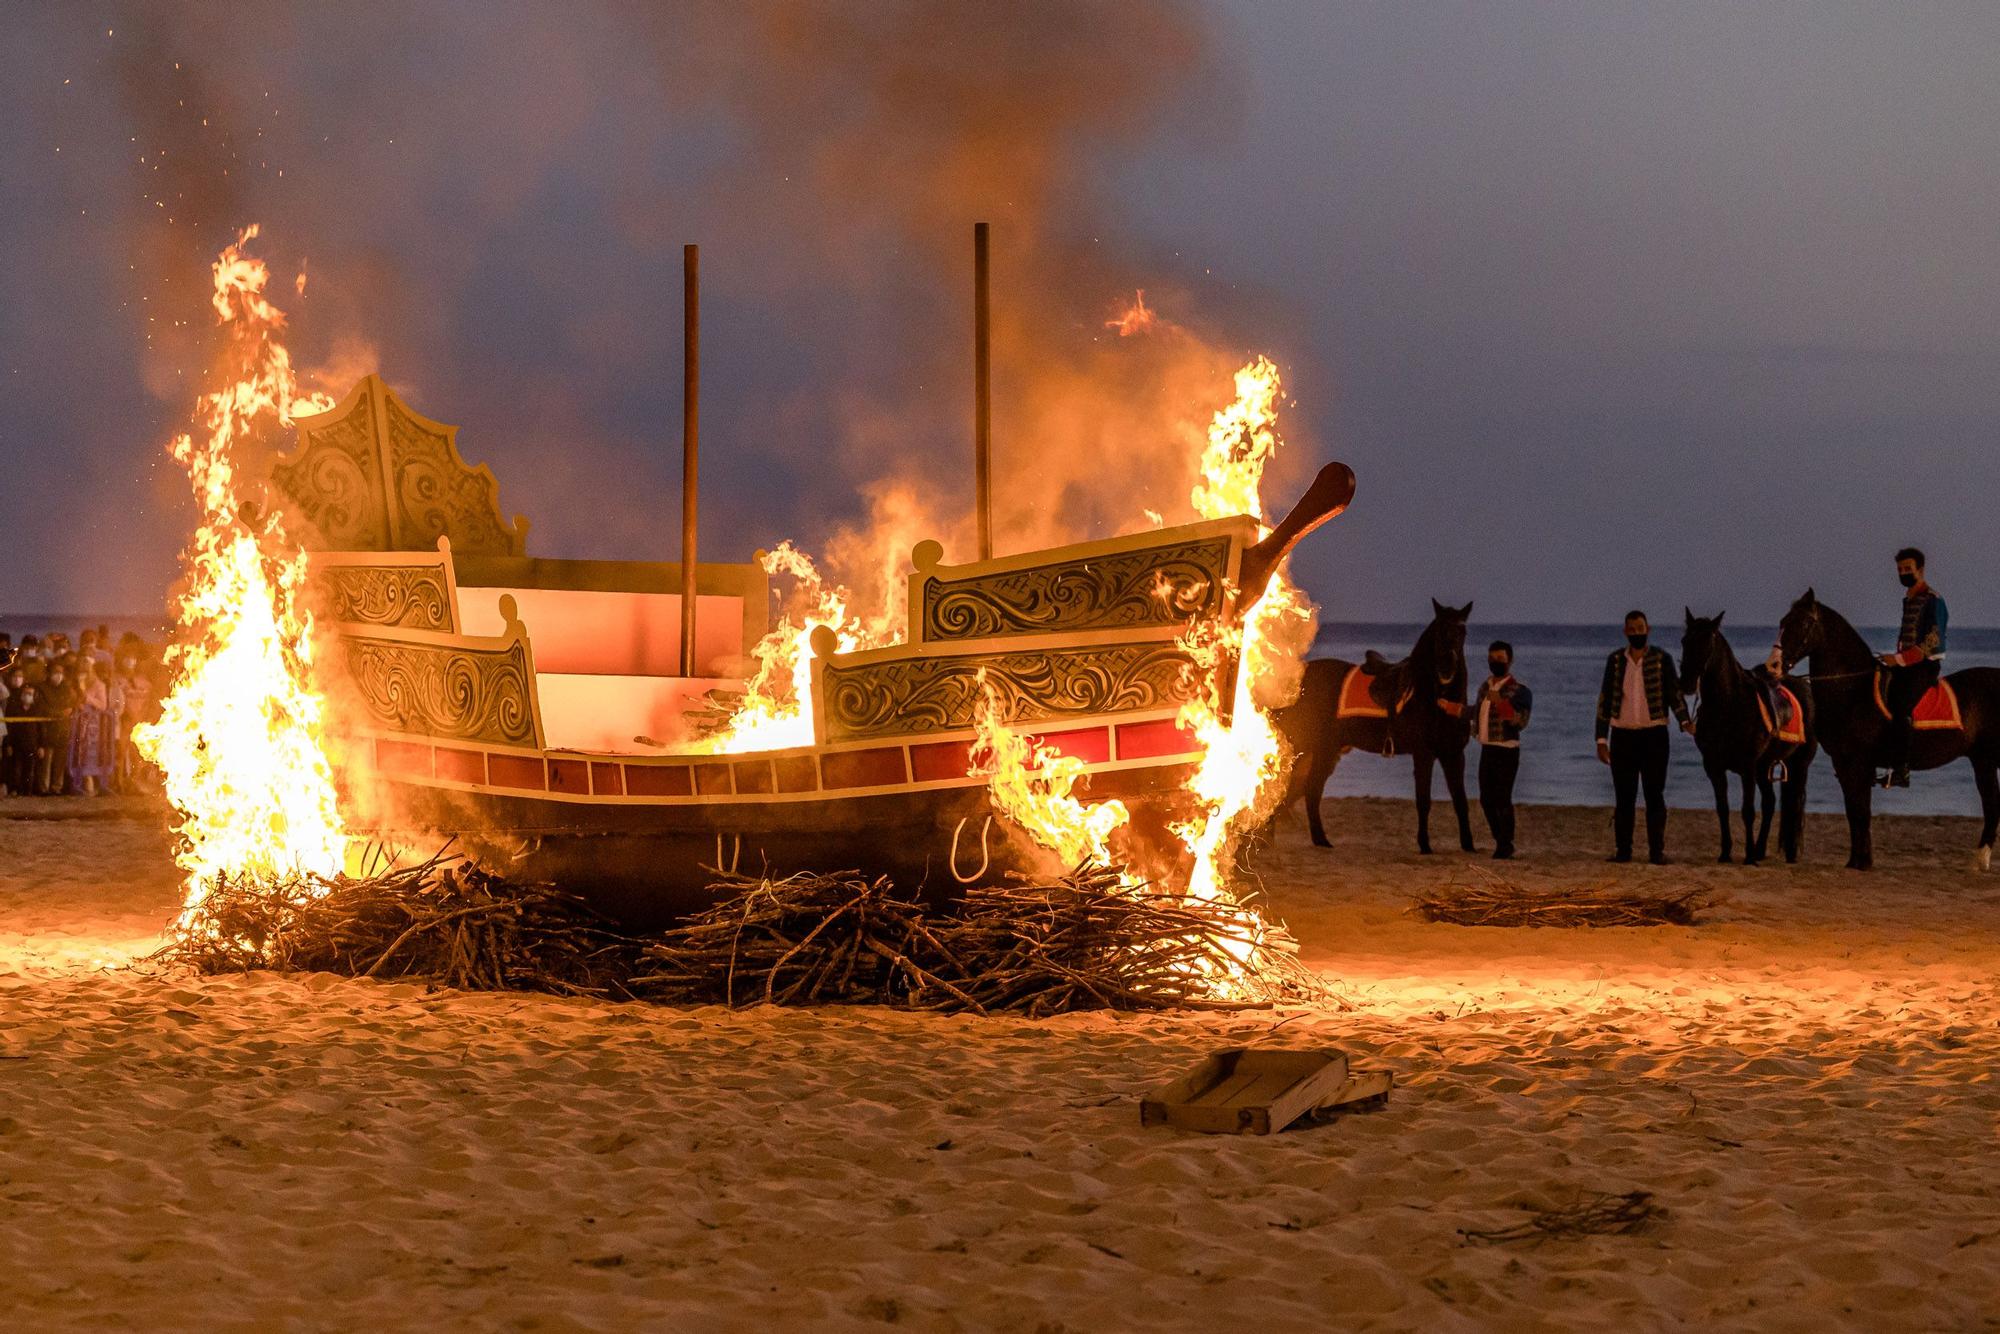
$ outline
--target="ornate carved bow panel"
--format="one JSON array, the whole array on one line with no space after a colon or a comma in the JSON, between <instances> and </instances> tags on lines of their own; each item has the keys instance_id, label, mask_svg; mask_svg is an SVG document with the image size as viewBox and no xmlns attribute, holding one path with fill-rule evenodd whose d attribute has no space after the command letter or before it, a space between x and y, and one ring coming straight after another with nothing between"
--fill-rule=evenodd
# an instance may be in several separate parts
<instances>
[{"instance_id":1,"label":"ornate carved bow panel","mask_svg":"<svg viewBox=\"0 0 2000 1334\"><path fill-rule=\"evenodd\" d=\"M526 642L517 640L495 649L353 637L341 639L350 684L375 729L428 737L531 747L540 747Z\"/></svg>"},{"instance_id":2,"label":"ornate carved bow panel","mask_svg":"<svg viewBox=\"0 0 2000 1334\"><path fill-rule=\"evenodd\" d=\"M979 639L1042 633L1181 626L1198 617L1220 614L1231 553L1230 540L1218 537L1038 565L1027 569L949 579L933 575L923 580L921 591L921 635L926 642Z\"/></svg>"},{"instance_id":3,"label":"ornate carved bow panel","mask_svg":"<svg viewBox=\"0 0 2000 1334\"><path fill-rule=\"evenodd\" d=\"M947 657L919 657L873 663L823 666L821 680L826 740L843 741L968 729L973 726L989 690L997 697L1003 717L1010 723L1039 722L1063 718L1175 708L1190 699L1198 683L1190 656L1172 640Z\"/></svg>"},{"instance_id":4,"label":"ornate carved bow panel","mask_svg":"<svg viewBox=\"0 0 2000 1334\"><path fill-rule=\"evenodd\" d=\"M333 565L313 568L312 583L328 616L333 620L350 623L456 633L451 596L443 565L415 566Z\"/></svg>"}]
</instances>

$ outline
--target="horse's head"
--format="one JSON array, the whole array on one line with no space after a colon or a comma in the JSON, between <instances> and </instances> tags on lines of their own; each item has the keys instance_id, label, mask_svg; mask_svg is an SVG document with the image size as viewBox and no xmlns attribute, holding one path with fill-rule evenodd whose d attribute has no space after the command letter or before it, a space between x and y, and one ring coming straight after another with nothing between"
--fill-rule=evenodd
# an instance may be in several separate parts
<instances>
[{"instance_id":1,"label":"horse's head","mask_svg":"<svg viewBox=\"0 0 2000 1334\"><path fill-rule=\"evenodd\" d=\"M1719 613L1713 618L1696 617L1690 609L1684 607L1685 624L1681 644L1680 686L1683 694L1694 694L1702 677L1723 642L1720 627L1725 613Z\"/></svg>"},{"instance_id":2,"label":"horse's head","mask_svg":"<svg viewBox=\"0 0 2000 1334\"><path fill-rule=\"evenodd\" d=\"M1825 635L1821 609L1813 589L1809 589L1792 604L1780 623L1778 641L1783 672L1789 673L1798 663L1811 656L1823 644Z\"/></svg>"},{"instance_id":3,"label":"horse's head","mask_svg":"<svg viewBox=\"0 0 2000 1334\"><path fill-rule=\"evenodd\" d=\"M1436 688L1436 698L1462 700L1467 674L1464 652L1467 622L1473 604L1469 602L1462 608L1450 608L1433 599L1434 617L1423 637L1428 649L1427 660L1414 664Z\"/></svg>"}]
</instances>

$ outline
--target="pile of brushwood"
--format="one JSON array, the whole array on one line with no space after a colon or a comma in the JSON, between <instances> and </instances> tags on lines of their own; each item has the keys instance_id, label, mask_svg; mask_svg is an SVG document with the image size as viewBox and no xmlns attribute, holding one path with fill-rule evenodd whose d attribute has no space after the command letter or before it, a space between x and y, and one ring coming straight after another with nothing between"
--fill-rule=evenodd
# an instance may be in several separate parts
<instances>
[{"instance_id":1,"label":"pile of brushwood","mask_svg":"<svg viewBox=\"0 0 2000 1334\"><path fill-rule=\"evenodd\" d=\"M248 877L224 878L213 885L160 957L210 974L251 970L320 971L375 978L416 978L463 989L516 990L631 998L626 984L640 957L641 943L621 934L574 896L548 886L514 884L463 862L440 859L364 877L300 875L277 883Z\"/></svg>"},{"instance_id":2,"label":"pile of brushwood","mask_svg":"<svg viewBox=\"0 0 2000 1334\"><path fill-rule=\"evenodd\" d=\"M664 1000L725 1003L887 1003L934 1009L1041 1014L1092 1008L1246 1008L1321 994L1320 980L1297 960L1295 944L1280 929L1235 905L1131 891L1115 870L1086 865L1063 877L972 887L942 914L898 893L885 878L871 881L855 873L736 882L711 910L657 939L645 951L652 968L633 979L634 988Z\"/></svg>"},{"instance_id":3,"label":"pile of brushwood","mask_svg":"<svg viewBox=\"0 0 2000 1334\"><path fill-rule=\"evenodd\" d=\"M283 885L225 880L215 886L164 956L210 973L262 968L429 980L441 985L646 999L667 1003L884 1004L929 1009L1040 1015L1080 1009L1249 1008L1325 996L1324 983L1300 962L1290 936L1240 906L1132 890L1114 870L1086 865L1065 876L973 888L941 910L857 873L718 879L714 906L683 924L641 939L620 932L575 897L552 887L509 883L461 862L438 860L368 878L302 878Z\"/></svg>"},{"instance_id":4,"label":"pile of brushwood","mask_svg":"<svg viewBox=\"0 0 2000 1334\"><path fill-rule=\"evenodd\" d=\"M1602 888L1527 889L1496 878L1485 884L1452 884L1419 896L1409 910L1424 921L1474 926L1519 927L1605 927L1697 924L1699 914L1719 902L1716 896L1698 888L1667 895L1634 894Z\"/></svg>"}]
</instances>

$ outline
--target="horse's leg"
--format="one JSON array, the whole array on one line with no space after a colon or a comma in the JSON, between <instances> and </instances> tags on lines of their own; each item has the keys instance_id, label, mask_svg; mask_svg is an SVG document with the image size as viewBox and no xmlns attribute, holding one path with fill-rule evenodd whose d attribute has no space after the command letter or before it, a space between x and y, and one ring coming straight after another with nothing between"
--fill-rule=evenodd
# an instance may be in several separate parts
<instances>
[{"instance_id":1,"label":"horse's leg","mask_svg":"<svg viewBox=\"0 0 2000 1334\"><path fill-rule=\"evenodd\" d=\"M1769 839L1774 812L1778 802L1776 788L1770 777L1770 766L1768 762L1754 774L1761 808L1761 816L1754 846L1754 859L1760 863L1768 854ZM1746 838L1749 808L1748 795L1746 790Z\"/></svg>"},{"instance_id":2,"label":"horse's leg","mask_svg":"<svg viewBox=\"0 0 2000 1334\"><path fill-rule=\"evenodd\" d=\"M1732 811L1728 784L1729 772L1717 762L1705 762L1705 768L1712 786L1719 829L1720 849L1717 860L1720 864L1732 862L1732 834L1731 825Z\"/></svg>"},{"instance_id":3,"label":"horse's leg","mask_svg":"<svg viewBox=\"0 0 2000 1334\"><path fill-rule=\"evenodd\" d=\"M1981 871L1990 870L1996 837L1996 832L2000 832L2000 763L1990 756L1983 757L1975 755L1973 759L1975 778L1981 801L1984 822L1977 853L1977 866Z\"/></svg>"},{"instance_id":4,"label":"horse's leg","mask_svg":"<svg viewBox=\"0 0 2000 1334\"><path fill-rule=\"evenodd\" d=\"M1744 852L1743 861L1746 866L1755 865L1762 857L1763 845L1755 830L1757 798L1760 783L1769 780L1759 780L1755 774L1754 769L1747 769L1739 775L1742 791L1742 809Z\"/></svg>"},{"instance_id":5,"label":"horse's leg","mask_svg":"<svg viewBox=\"0 0 2000 1334\"><path fill-rule=\"evenodd\" d=\"M1432 853L1428 824L1431 802L1433 757L1420 750L1413 750L1412 757L1414 776L1414 796L1416 808L1418 847L1420 854L1428 855Z\"/></svg>"},{"instance_id":6,"label":"horse's leg","mask_svg":"<svg viewBox=\"0 0 2000 1334\"><path fill-rule=\"evenodd\" d=\"M1465 753L1463 749L1446 751L1439 756L1439 763L1443 772L1448 792L1452 800L1457 821L1462 850L1466 852L1477 851L1469 817L1469 806L1465 781Z\"/></svg>"},{"instance_id":7,"label":"horse's leg","mask_svg":"<svg viewBox=\"0 0 2000 1334\"><path fill-rule=\"evenodd\" d=\"M1787 777L1781 793L1782 800L1780 834L1781 847L1788 864L1795 864L1802 852L1802 839L1807 783L1811 765L1816 756L1815 751L1809 747L1794 752L1787 760Z\"/></svg>"},{"instance_id":8,"label":"horse's leg","mask_svg":"<svg viewBox=\"0 0 2000 1334\"><path fill-rule=\"evenodd\" d=\"M1338 763L1340 752L1338 742L1330 738L1311 758L1311 766L1307 774L1305 797L1309 829L1313 846L1330 849L1331 845L1324 828L1321 807L1324 789Z\"/></svg>"},{"instance_id":9,"label":"horse's leg","mask_svg":"<svg viewBox=\"0 0 2000 1334\"><path fill-rule=\"evenodd\" d=\"M1846 864L1849 869L1872 870L1872 796L1874 785L1872 755L1863 754L1858 766L1851 763L1839 771L1850 835L1850 853Z\"/></svg>"}]
</instances>

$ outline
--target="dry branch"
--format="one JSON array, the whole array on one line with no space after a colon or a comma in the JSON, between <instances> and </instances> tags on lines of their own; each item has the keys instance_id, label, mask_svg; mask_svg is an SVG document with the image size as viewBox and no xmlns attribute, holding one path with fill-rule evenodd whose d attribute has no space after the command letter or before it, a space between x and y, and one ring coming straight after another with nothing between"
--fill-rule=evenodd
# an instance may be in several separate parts
<instances>
[{"instance_id":1,"label":"dry branch","mask_svg":"<svg viewBox=\"0 0 2000 1334\"><path fill-rule=\"evenodd\" d=\"M1696 925L1699 914L1718 903L1718 896L1699 888L1668 895L1645 895L1613 890L1607 887L1526 889L1494 876L1485 884L1452 884L1419 896L1408 911L1426 921L1471 926L1520 927L1609 927L1663 925Z\"/></svg>"},{"instance_id":2,"label":"dry branch","mask_svg":"<svg viewBox=\"0 0 2000 1334\"><path fill-rule=\"evenodd\" d=\"M1565 1237L1629 1233L1666 1214L1665 1207L1655 1204L1651 1192L1635 1191L1623 1194L1592 1192L1571 1205L1532 1210L1530 1219L1510 1227L1487 1230L1459 1230L1469 1244L1502 1244L1525 1241L1538 1243Z\"/></svg>"}]
</instances>

